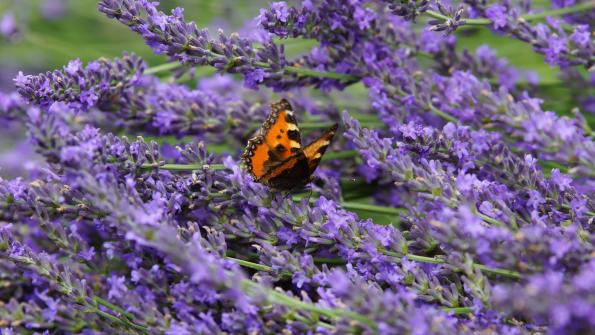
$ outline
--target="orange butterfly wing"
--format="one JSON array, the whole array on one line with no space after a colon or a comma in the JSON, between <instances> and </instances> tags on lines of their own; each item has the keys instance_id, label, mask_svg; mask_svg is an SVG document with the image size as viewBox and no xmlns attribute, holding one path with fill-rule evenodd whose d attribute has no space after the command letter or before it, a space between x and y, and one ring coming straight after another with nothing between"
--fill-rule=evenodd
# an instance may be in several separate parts
<instances>
[{"instance_id":1,"label":"orange butterfly wing","mask_svg":"<svg viewBox=\"0 0 595 335\"><path fill-rule=\"evenodd\" d=\"M334 124L333 126L326 130L324 134L314 141L306 146L303 150L304 154L308 161L309 174L313 173L317 167L328 146L329 146L338 128L338 124Z\"/></svg>"},{"instance_id":2,"label":"orange butterfly wing","mask_svg":"<svg viewBox=\"0 0 595 335\"><path fill-rule=\"evenodd\" d=\"M264 123L258 134L249 140L242 158L252 176L257 180L271 170L271 168L276 166L296 153L301 151L301 142L299 130L291 106L288 101L284 99L277 103L271 105L272 109L271 113Z\"/></svg>"}]
</instances>

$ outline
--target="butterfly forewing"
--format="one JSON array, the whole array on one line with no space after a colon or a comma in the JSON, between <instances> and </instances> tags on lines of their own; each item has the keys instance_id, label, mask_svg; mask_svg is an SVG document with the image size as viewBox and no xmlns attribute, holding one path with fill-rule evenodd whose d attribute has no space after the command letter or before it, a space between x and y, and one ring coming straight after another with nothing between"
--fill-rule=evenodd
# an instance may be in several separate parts
<instances>
[{"instance_id":1,"label":"butterfly forewing","mask_svg":"<svg viewBox=\"0 0 595 335\"><path fill-rule=\"evenodd\" d=\"M266 120L256 136L250 139L242 158L252 176L257 180L263 176L276 166L296 153L301 151L301 142L299 130L292 108L288 101L284 99L277 103L271 105L272 111Z\"/></svg>"},{"instance_id":2,"label":"butterfly forewing","mask_svg":"<svg viewBox=\"0 0 595 335\"><path fill-rule=\"evenodd\" d=\"M290 104L286 100L282 100L278 103L272 105L273 111L269 117L271 126L264 135L266 143L277 155L283 159L289 158L293 154L297 152L301 149L301 142L299 129Z\"/></svg>"}]
</instances>

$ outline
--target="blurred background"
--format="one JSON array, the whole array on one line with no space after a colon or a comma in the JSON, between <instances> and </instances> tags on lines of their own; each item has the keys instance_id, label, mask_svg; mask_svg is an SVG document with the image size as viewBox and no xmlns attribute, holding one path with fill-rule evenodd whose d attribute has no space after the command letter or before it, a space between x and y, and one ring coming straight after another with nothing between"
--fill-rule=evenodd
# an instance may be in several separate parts
<instances>
[{"instance_id":1,"label":"blurred background","mask_svg":"<svg viewBox=\"0 0 595 335\"><path fill-rule=\"evenodd\" d=\"M0 0L0 92L12 92L14 88L12 80L19 70L28 75L61 68L70 60L78 58L85 62L102 57L113 58L122 55L122 51L130 51L142 56L152 67L167 62L166 57L154 55L139 37L125 26L106 17L97 11L97 0ZM547 65L541 56L533 52L527 44L499 36L485 28L464 29L457 33L458 48L474 51L481 45L486 44L497 51L498 56L507 58L510 63L531 76L539 78L539 95L545 98L545 108L561 114L568 114L576 105L575 92L559 79L558 70ZM218 28L228 32L253 31L256 22L252 19L257 16L260 8L267 6L268 1L256 0L178 0L174 1L162 1L161 9L166 12L177 6L185 8L185 18L196 22L199 27L208 27L212 34L216 34ZM14 125L0 125L0 176L5 178L26 174L27 169L36 164L37 160L24 141L24 130ZM306 51L314 44L310 41L298 40L285 40L287 54L293 55ZM362 86L355 85L349 88L366 99L366 93ZM533 1L534 6L549 7L549 1ZM213 75L212 69L199 70L199 75Z\"/></svg>"}]
</instances>

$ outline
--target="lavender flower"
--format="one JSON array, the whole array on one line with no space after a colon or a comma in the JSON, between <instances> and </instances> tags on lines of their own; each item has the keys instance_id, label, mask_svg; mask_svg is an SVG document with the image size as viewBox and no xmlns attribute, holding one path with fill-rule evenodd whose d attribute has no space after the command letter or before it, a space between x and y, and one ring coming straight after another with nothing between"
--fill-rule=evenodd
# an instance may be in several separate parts
<instances>
[{"instance_id":1,"label":"lavender flower","mask_svg":"<svg viewBox=\"0 0 595 335\"><path fill-rule=\"evenodd\" d=\"M104 59L92 62L83 68L81 60L72 60L62 71L55 71L36 76L26 76L21 73L15 78L15 83L21 96L29 102L36 104L44 108L48 108L56 101L65 102L71 109L79 111L85 111L96 105L110 104L113 100L117 100L139 80L146 66L142 59L134 55L125 54L123 57L112 62Z\"/></svg>"},{"instance_id":2,"label":"lavender flower","mask_svg":"<svg viewBox=\"0 0 595 335\"><path fill-rule=\"evenodd\" d=\"M172 58L184 64L197 65L211 65L221 72L240 73L244 75L246 86L251 87L260 84L272 87L282 88L288 85L295 85L302 81L298 78L298 83L278 83L283 77L285 68L288 62L285 58L283 46L277 46L271 39L261 48L255 49L250 41L242 38L237 34L226 35L220 30L218 40L211 40L206 29L199 30L194 23L185 22L182 8L177 8L172 11L172 15L167 15L157 9L155 3L149 2L135 3L131 1L107 0L100 2L98 8L110 18L114 18L129 26L132 30L143 36L149 46L158 54L166 54Z\"/></svg>"}]
</instances>

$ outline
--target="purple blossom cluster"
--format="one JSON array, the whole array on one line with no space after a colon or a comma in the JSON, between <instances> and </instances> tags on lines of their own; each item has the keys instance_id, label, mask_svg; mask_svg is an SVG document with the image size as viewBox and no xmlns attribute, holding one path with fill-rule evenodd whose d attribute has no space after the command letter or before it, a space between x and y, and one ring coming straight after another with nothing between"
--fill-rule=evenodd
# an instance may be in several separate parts
<instances>
[{"instance_id":1,"label":"purple blossom cluster","mask_svg":"<svg viewBox=\"0 0 595 335\"><path fill-rule=\"evenodd\" d=\"M0 180L0 330L1 334L29 333L236 334L585 334L594 329L595 145L588 121L543 110L541 101L517 85L524 75L484 45L474 52L458 50L455 34L443 34L481 18L517 39L515 24L537 30L507 11L530 10L526 3L504 2L502 23L484 1L443 4L430 1L310 0L293 7L284 2L272 3L255 18L268 40L257 48L252 40L220 32L218 40L185 19L179 7L167 16L151 1L101 0L98 10L136 31L156 53L169 55L178 73L201 65L244 76L243 84L227 74L199 79L196 87L160 79L141 57L126 53L114 60L100 59L86 64L74 59L62 69L36 75L18 74L15 93L0 94L0 120L26 126L29 143L44 160L25 177ZM239 162L241 148L270 112L268 105L277 99L272 90L291 101L304 132L341 121L340 134L328 151L309 193L276 192L253 180ZM286 59L282 43L272 39L311 38L316 46L292 60ZM348 101L339 91L359 82L367 94ZM165 136L193 139L174 148L160 142ZM452 18L424 28L424 16L437 14ZM563 19L576 30L581 29L581 12ZM565 50L560 57L586 60L583 53ZM580 66L588 63L565 60L564 66ZM226 147L225 153L215 153L215 145ZM356 99L366 103L350 107Z\"/></svg>"}]
</instances>

